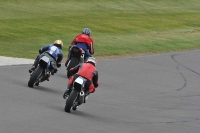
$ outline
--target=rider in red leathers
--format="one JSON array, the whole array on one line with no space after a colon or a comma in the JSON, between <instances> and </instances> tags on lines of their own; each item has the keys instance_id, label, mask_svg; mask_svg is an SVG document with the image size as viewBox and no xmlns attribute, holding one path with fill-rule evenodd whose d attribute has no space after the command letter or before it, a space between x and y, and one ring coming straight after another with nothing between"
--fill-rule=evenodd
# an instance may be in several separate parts
<instances>
[{"instance_id":1,"label":"rider in red leathers","mask_svg":"<svg viewBox=\"0 0 200 133\"><path fill-rule=\"evenodd\" d=\"M76 46L83 49L85 52L85 59L89 58L87 57L92 57L92 56L94 53L94 46L93 39L89 36L91 36L91 30L89 28L85 28L82 30L82 34L79 34L72 40L71 45L69 48L69 49L74 46ZM66 62L67 65L68 63L68 62L71 58L71 54L69 50L68 53L69 51L68 56L68 58Z\"/></svg>"},{"instance_id":2,"label":"rider in red leathers","mask_svg":"<svg viewBox=\"0 0 200 133\"><path fill-rule=\"evenodd\" d=\"M89 93L94 93L95 91L95 87L96 89L99 85L98 80L98 72L96 68L96 59L93 57L89 57L87 61L85 62L87 63L82 63L76 66L75 67L70 69L70 72L73 74L75 74L69 78L67 90L65 92L63 96L64 100L71 92L73 83L77 77L81 76L87 79L85 86L85 87L88 91L87 90L87 95L91 94Z\"/></svg>"}]
</instances>

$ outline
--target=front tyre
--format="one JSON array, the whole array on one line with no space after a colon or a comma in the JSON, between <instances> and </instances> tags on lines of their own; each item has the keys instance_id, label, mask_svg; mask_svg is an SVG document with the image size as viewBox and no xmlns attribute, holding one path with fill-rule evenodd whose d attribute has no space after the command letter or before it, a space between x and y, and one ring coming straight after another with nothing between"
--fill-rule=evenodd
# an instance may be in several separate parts
<instances>
[{"instance_id":1,"label":"front tyre","mask_svg":"<svg viewBox=\"0 0 200 133\"><path fill-rule=\"evenodd\" d=\"M71 113L70 112L70 111L72 107L72 106L75 102L79 93L77 90L72 90L72 91L69 96L67 100L66 99L65 112Z\"/></svg>"},{"instance_id":2,"label":"front tyre","mask_svg":"<svg viewBox=\"0 0 200 133\"><path fill-rule=\"evenodd\" d=\"M32 74L29 80L28 85L29 87L33 87L34 84L38 78L42 73L43 70L39 65Z\"/></svg>"}]
</instances>

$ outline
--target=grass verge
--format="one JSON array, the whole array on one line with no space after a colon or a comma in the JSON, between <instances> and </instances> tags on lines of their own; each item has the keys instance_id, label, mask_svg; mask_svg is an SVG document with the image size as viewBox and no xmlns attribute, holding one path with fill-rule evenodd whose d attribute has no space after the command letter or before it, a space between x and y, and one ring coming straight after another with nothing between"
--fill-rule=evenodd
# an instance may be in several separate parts
<instances>
[{"instance_id":1,"label":"grass verge","mask_svg":"<svg viewBox=\"0 0 200 133\"><path fill-rule=\"evenodd\" d=\"M177 51L195 49L199 49L200 47L200 1L198 0L175 0L177 1L171 0L166 1L164 0L112 0L83 0L67 0L42 0L44 1L36 0L1 0L0 5L1 10L0 11L0 55L24 58L34 58L38 53L38 49L47 44L53 43L57 39L63 40L64 44L63 52L65 57L67 56L67 50L73 38L80 33L83 28L88 27L92 30L92 38L94 39L95 49L95 56L102 56L106 57L110 56L114 56L137 55L143 53L155 53Z\"/></svg>"}]
</instances>

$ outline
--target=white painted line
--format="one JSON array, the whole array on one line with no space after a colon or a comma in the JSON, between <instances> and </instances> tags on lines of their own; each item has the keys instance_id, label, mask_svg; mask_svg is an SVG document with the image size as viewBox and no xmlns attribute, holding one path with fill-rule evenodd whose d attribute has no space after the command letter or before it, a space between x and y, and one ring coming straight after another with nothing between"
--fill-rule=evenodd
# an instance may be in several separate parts
<instances>
[{"instance_id":1,"label":"white painted line","mask_svg":"<svg viewBox=\"0 0 200 133\"><path fill-rule=\"evenodd\" d=\"M14 65L29 64L33 64L34 62L34 60L30 59L16 58L12 57L8 57L0 56L0 66Z\"/></svg>"}]
</instances>

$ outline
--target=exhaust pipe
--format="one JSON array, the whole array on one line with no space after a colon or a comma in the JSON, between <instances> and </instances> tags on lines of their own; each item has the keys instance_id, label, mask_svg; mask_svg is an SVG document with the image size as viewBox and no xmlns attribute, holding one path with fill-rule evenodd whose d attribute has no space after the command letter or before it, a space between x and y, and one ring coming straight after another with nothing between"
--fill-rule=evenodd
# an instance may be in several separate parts
<instances>
[{"instance_id":1,"label":"exhaust pipe","mask_svg":"<svg viewBox=\"0 0 200 133\"><path fill-rule=\"evenodd\" d=\"M78 94L81 95L79 97L79 101L80 103L84 103L84 98L85 94L84 91L82 91Z\"/></svg>"},{"instance_id":2,"label":"exhaust pipe","mask_svg":"<svg viewBox=\"0 0 200 133\"><path fill-rule=\"evenodd\" d=\"M84 96L85 95L84 91L81 91L80 94L80 96Z\"/></svg>"},{"instance_id":3,"label":"exhaust pipe","mask_svg":"<svg viewBox=\"0 0 200 133\"><path fill-rule=\"evenodd\" d=\"M80 63L83 63L84 61L84 54L81 54L80 61Z\"/></svg>"}]
</instances>

